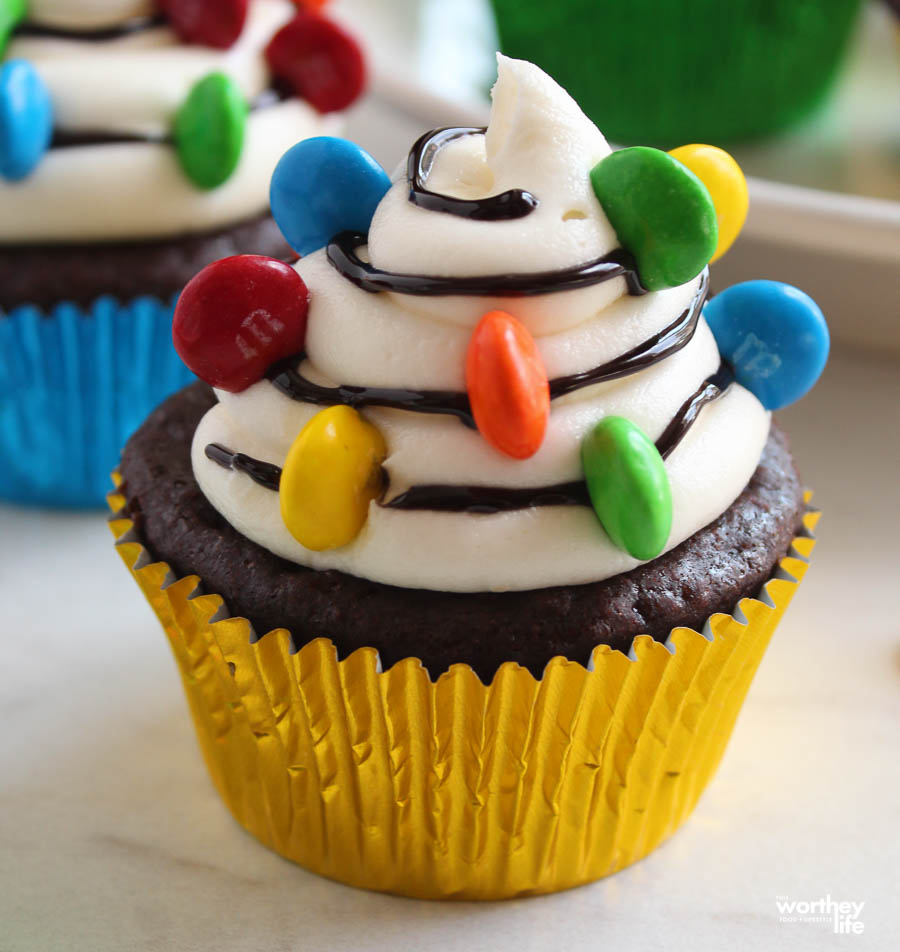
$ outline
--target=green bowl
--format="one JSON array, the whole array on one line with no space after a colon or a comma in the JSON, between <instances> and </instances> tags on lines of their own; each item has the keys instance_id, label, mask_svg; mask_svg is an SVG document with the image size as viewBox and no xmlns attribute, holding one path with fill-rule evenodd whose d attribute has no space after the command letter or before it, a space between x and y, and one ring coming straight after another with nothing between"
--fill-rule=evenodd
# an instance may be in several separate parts
<instances>
[{"instance_id":1,"label":"green bowl","mask_svg":"<svg viewBox=\"0 0 900 952\"><path fill-rule=\"evenodd\" d=\"M577 99L584 110L609 138L620 143L642 142L668 147L691 142L724 142L756 138L779 132L809 113L824 97L836 72L863 0L493 0L503 53L533 61L548 72Z\"/></svg>"}]
</instances>

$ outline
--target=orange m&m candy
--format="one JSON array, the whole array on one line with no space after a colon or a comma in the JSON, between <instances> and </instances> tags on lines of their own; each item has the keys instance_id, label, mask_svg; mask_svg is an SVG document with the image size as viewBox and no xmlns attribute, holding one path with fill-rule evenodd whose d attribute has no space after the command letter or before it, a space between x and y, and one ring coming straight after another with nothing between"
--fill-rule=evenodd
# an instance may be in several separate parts
<instances>
[{"instance_id":1,"label":"orange m&m candy","mask_svg":"<svg viewBox=\"0 0 900 952\"><path fill-rule=\"evenodd\" d=\"M466 384L475 422L484 438L502 453L517 459L524 459L533 455L541 447L548 422L550 402L548 377L535 341L527 329L510 314L497 310L484 315L474 330L468 346L466 360Z\"/></svg>"}]
</instances>

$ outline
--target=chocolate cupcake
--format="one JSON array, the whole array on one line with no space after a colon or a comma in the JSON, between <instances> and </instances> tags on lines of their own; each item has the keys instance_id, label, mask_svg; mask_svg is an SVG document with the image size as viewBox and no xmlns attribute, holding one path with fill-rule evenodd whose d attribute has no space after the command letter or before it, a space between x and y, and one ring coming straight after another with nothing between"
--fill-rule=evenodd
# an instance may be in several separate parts
<instances>
[{"instance_id":1,"label":"chocolate cupcake","mask_svg":"<svg viewBox=\"0 0 900 952\"><path fill-rule=\"evenodd\" d=\"M363 79L362 59L353 40L327 19L282 0L235 0L214 4L117 0L87 5L66 0L32 0L10 26L0 67L0 208L0 451L0 499L71 505L100 504L122 444L153 406L192 378L171 347L170 332L174 299L191 276L217 258L251 251L288 260L296 258L268 214L268 180L281 153L300 138L338 129L336 114L358 95Z\"/></svg>"},{"instance_id":2,"label":"chocolate cupcake","mask_svg":"<svg viewBox=\"0 0 900 952\"><path fill-rule=\"evenodd\" d=\"M771 411L801 396L815 382L827 355L827 332L820 311L801 291L771 282L747 282L710 298L705 264L734 238L747 207L744 180L728 155L698 145L672 155L643 147L614 153L565 92L531 64L501 58L488 129L439 129L420 138L394 183L365 152L342 140L315 139L291 148L272 177L273 214L302 260L293 268L258 256L227 259L205 269L184 291L174 320L175 347L203 380L160 406L127 444L112 505L120 552L160 617L181 665L201 742L216 783L238 820L272 848L318 872L358 885L427 897L500 897L565 888L612 872L648 853L686 818L719 759L766 642L807 565L813 520L783 434L771 425Z\"/></svg>"}]
</instances>

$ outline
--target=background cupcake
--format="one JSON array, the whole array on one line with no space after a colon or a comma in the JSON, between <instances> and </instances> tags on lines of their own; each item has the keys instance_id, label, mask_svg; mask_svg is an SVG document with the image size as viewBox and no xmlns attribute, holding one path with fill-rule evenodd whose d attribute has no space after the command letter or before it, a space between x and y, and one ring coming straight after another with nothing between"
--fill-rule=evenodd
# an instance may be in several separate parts
<instances>
[{"instance_id":1,"label":"background cupcake","mask_svg":"<svg viewBox=\"0 0 900 952\"><path fill-rule=\"evenodd\" d=\"M567 88L612 140L620 143L651 142L668 148L686 141L730 142L774 134L806 116L826 95L840 63L862 0L657 0L567 0L550 4L541 0L493 0L502 52L533 60Z\"/></svg>"},{"instance_id":2,"label":"background cupcake","mask_svg":"<svg viewBox=\"0 0 900 952\"><path fill-rule=\"evenodd\" d=\"M815 382L827 354L827 331L816 305L795 289L765 281L736 285L707 303L707 262L734 240L746 206L741 171L722 150L692 145L673 155L643 148L614 152L569 96L534 65L501 57L489 127L434 130L418 139L394 181L353 143L326 137L300 142L278 164L272 185L272 212L302 259L294 268L260 256L237 256L206 267L181 295L174 323L175 346L203 380L158 407L125 448L113 522L120 550L172 639L211 776L238 820L271 847L314 870L354 884L422 896L492 898L565 888L612 872L648 853L687 816L717 763L765 645L805 568L812 518L783 434L771 426L770 411L799 397Z\"/></svg>"},{"instance_id":3,"label":"background cupcake","mask_svg":"<svg viewBox=\"0 0 900 952\"><path fill-rule=\"evenodd\" d=\"M355 42L327 19L284 0L229 0L225 4L112 0L87 5L66 0L34 0L8 13L1 29L6 42L0 74L0 447L0 496L12 500L76 505L100 503L121 444L153 405L191 378L171 348L170 325L175 296L198 267L239 251L294 257L268 215L268 179L281 153L299 138L335 129L336 113L351 103L363 87L363 63Z\"/></svg>"}]
</instances>

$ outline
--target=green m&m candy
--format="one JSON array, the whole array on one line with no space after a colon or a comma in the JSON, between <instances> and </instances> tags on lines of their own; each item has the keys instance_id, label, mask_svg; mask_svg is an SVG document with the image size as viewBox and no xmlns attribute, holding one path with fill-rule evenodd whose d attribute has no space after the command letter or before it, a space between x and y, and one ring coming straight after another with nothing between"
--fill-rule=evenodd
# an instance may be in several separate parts
<instances>
[{"instance_id":1,"label":"green m&m candy","mask_svg":"<svg viewBox=\"0 0 900 952\"><path fill-rule=\"evenodd\" d=\"M14 28L26 17L26 0L0 0L0 55L2 55L10 35Z\"/></svg>"},{"instance_id":2,"label":"green m&m candy","mask_svg":"<svg viewBox=\"0 0 900 952\"><path fill-rule=\"evenodd\" d=\"M622 246L634 256L641 284L648 290L659 290L686 283L700 273L716 251L718 236L716 210L707 188L694 173L668 153L650 147L632 147L610 154L595 165L590 174L593 189Z\"/></svg>"},{"instance_id":3,"label":"green m&m candy","mask_svg":"<svg viewBox=\"0 0 900 952\"><path fill-rule=\"evenodd\" d=\"M669 480L661 455L654 444L639 427L625 417L609 416L600 421L585 437L582 444L582 463L589 494L594 510L605 531L615 545L639 560L653 559L663 551L672 526L672 504Z\"/></svg>"},{"instance_id":4,"label":"green m&m candy","mask_svg":"<svg viewBox=\"0 0 900 952\"><path fill-rule=\"evenodd\" d=\"M200 188L211 189L223 184L235 170L241 156L248 110L248 106L237 84L223 73L211 73L196 83L176 115L173 132L178 158L186 174Z\"/></svg>"}]
</instances>

